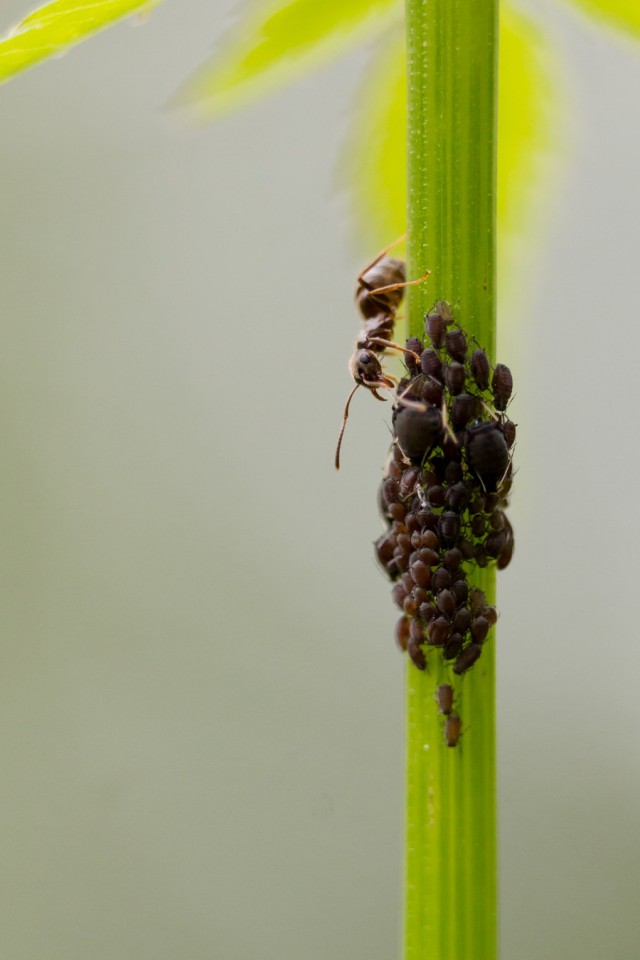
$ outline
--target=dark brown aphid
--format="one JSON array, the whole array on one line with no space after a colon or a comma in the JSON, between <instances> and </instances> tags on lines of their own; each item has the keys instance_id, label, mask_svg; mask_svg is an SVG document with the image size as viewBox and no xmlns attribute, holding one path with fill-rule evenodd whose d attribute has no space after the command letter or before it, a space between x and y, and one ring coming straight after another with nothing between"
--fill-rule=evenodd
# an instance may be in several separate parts
<instances>
[{"instance_id":1,"label":"dark brown aphid","mask_svg":"<svg viewBox=\"0 0 640 960\"><path fill-rule=\"evenodd\" d=\"M461 363L453 361L446 367L444 376L446 385L450 393L454 395L460 394L464 386L466 376L464 367Z\"/></svg>"},{"instance_id":2,"label":"dark brown aphid","mask_svg":"<svg viewBox=\"0 0 640 960\"><path fill-rule=\"evenodd\" d=\"M471 354L470 367L472 376L479 389L484 390L488 389L490 372L490 366L488 358L484 350L477 349Z\"/></svg>"},{"instance_id":3,"label":"dark brown aphid","mask_svg":"<svg viewBox=\"0 0 640 960\"><path fill-rule=\"evenodd\" d=\"M428 627L428 634L429 642L436 646L443 646L448 637L450 632L450 627L449 622L442 616L432 619Z\"/></svg>"},{"instance_id":4,"label":"dark brown aphid","mask_svg":"<svg viewBox=\"0 0 640 960\"><path fill-rule=\"evenodd\" d=\"M407 458L414 462L420 462L442 438L442 419L440 410L428 405L425 410L420 411L410 407L396 407L393 417L393 423L398 444Z\"/></svg>"},{"instance_id":5,"label":"dark brown aphid","mask_svg":"<svg viewBox=\"0 0 640 960\"><path fill-rule=\"evenodd\" d=\"M426 670L426 656L421 646L412 639L409 639L407 646L407 652L414 665L421 670Z\"/></svg>"},{"instance_id":6,"label":"dark brown aphid","mask_svg":"<svg viewBox=\"0 0 640 960\"><path fill-rule=\"evenodd\" d=\"M505 418L501 423L507 445L510 449L513 445L516 437L516 424L510 420Z\"/></svg>"},{"instance_id":7,"label":"dark brown aphid","mask_svg":"<svg viewBox=\"0 0 640 960\"><path fill-rule=\"evenodd\" d=\"M510 461L509 450L500 424L490 421L473 425L467 432L466 443L466 448L469 465L478 478L485 491L489 493L496 491L508 468Z\"/></svg>"},{"instance_id":8,"label":"dark brown aphid","mask_svg":"<svg viewBox=\"0 0 640 960\"><path fill-rule=\"evenodd\" d=\"M466 337L463 331L459 329L447 331L445 335L445 347L447 352L452 359L459 362L464 362L466 356L467 342Z\"/></svg>"},{"instance_id":9,"label":"dark brown aphid","mask_svg":"<svg viewBox=\"0 0 640 960\"><path fill-rule=\"evenodd\" d=\"M389 349L397 350L408 356L412 356L417 365L421 355L392 341L396 314L402 300L404 287L422 283L429 277L430 270L416 280L406 281L404 261L387 256L390 249L405 238L401 237L378 254L363 270L357 278L356 302L363 319L363 327L357 339L354 353L349 362L349 369L355 384L349 395L345 408L335 456L336 469L340 468L340 449L349 413L350 404L354 394L360 386L367 388L377 399L384 400L377 391L384 389L394 389L396 379L384 373L378 355Z\"/></svg>"},{"instance_id":10,"label":"dark brown aphid","mask_svg":"<svg viewBox=\"0 0 640 960\"><path fill-rule=\"evenodd\" d=\"M507 531L507 541L502 551L497 560L497 565L498 569L504 569L510 562L513 554L514 546L514 542L513 529L511 523L505 515L505 524Z\"/></svg>"},{"instance_id":11,"label":"dark brown aphid","mask_svg":"<svg viewBox=\"0 0 640 960\"><path fill-rule=\"evenodd\" d=\"M457 513L450 511L445 511L440 516L438 522L438 530L441 540L448 545L453 545L457 539L460 528L460 519Z\"/></svg>"},{"instance_id":12,"label":"dark brown aphid","mask_svg":"<svg viewBox=\"0 0 640 960\"><path fill-rule=\"evenodd\" d=\"M463 635L465 634L469 627L471 622L471 614L466 607L462 607L457 611L452 624L452 628L454 632ZM454 588L452 592L456 593L455 589L461 582L460 580L454 584Z\"/></svg>"},{"instance_id":13,"label":"dark brown aphid","mask_svg":"<svg viewBox=\"0 0 640 960\"><path fill-rule=\"evenodd\" d=\"M456 601L453 593L448 589L444 589L437 595L437 605L440 612L447 617L452 617L456 609Z\"/></svg>"},{"instance_id":14,"label":"dark brown aphid","mask_svg":"<svg viewBox=\"0 0 640 960\"><path fill-rule=\"evenodd\" d=\"M408 619L406 616L402 616L396 623L395 630L395 639L398 646L401 651L406 651L410 633L410 624Z\"/></svg>"},{"instance_id":15,"label":"dark brown aphid","mask_svg":"<svg viewBox=\"0 0 640 960\"><path fill-rule=\"evenodd\" d=\"M446 493L446 503L453 511L458 512L462 510L468 501L469 497L469 491L464 482L460 481L449 487Z\"/></svg>"},{"instance_id":16,"label":"dark brown aphid","mask_svg":"<svg viewBox=\"0 0 640 960\"><path fill-rule=\"evenodd\" d=\"M462 430L473 417L477 415L478 405L477 398L469 394L460 393L454 400L449 414L451 423L455 430Z\"/></svg>"},{"instance_id":17,"label":"dark brown aphid","mask_svg":"<svg viewBox=\"0 0 640 960\"><path fill-rule=\"evenodd\" d=\"M461 721L460 717L454 714L452 714L445 719L444 729L445 739L447 747L454 747L458 744L461 734Z\"/></svg>"},{"instance_id":18,"label":"dark brown aphid","mask_svg":"<svg viewBox=\"0 0 640 960\"><path fill-rule=\"evenodd\" d=\"M445 333L447 328L453 321L453 317L450 305L445 301L438 301L427 315L425 319L425 330L434 347L440 348L444 341Z\"/></svg>"},{"instance_id":19,"label":"dark brown aphid","mask_svg":"<svg viewBox=\"0 0 640 960\"><path fill-rule=\"evenodd\" d=\"M497 364L495 368L492 380L492 389L495 405L498 410L505 410L512 393L513 385L513 380L511 372L507 366L503 364Z\"/></svg>"},{"instance_id":20,"label":"dark brown aphid","mask_svg":"<svg viewBox=\"0 0 640 960\"><path fill-rule=\"evenodd\" d=\"M473 620L471 627L471 635L475 643L482 644L486 639L490 624L488 620L482 615Z\"/></svg>"},{"instance_id":21,"label":"dark brown aphid","mask_svg":"<svg viewBox=\"0 0 640 960\"><path fill-rule=\"evenodd\" d=\"M423 351L423 345L422 341L415 337L411 337L406 341L405 350L405 363L409 372L412 376L417 374L420 369L420 363L419 359Z\"/></svg>"},{"instance_id":22,"label":"dark brown aphid","mask_svg":"<svg viewBox=\"0 0 640 960\"><path fill-rule=\"evenodd\" d=\"M420 360L421 369L425 376L436 380L442 383L444 379L443 374L443 365L437 353L434 349L426 349L422 354Z\"/></svg>"},{"instance_id":23,"label":"dark brown aphid","mask_svg":"<svg viewBox=\"0 0 640 960\"><path fill-rule=\"evenodd\" d=\"M448 684L442 684L437 688L436 695L439 711L444 715L449 715L452 711L454 699L454 689Z\"/></svg>"},{"instance_id":24,"label":"dark brown aphid","mask_svg":"<svg viewBox=\"0 0 640 960\"><path fill-rule=\"evenodd\" d=\"M438 593L442 590L447 589L450 587L452 580L451 574L445 567L440 567L433 571L431 586L434 593Z\"/></svg>"},{"instance_id":25,"label":"dark brown aphid","mask_svg":"<svg viewBox=\"0 0 640 960\"><path fill-rule=\"evenodd\" d=\"M467 670L476 662L481 655L482 651L482 647L478 644L472 643L463 649L456 660L453 667L453 672L459 675L463 674Z\"/></svg>"},{"instance_id":26,"label":"dark brown aphid","mask_svg":"<svg viewBox=\"0 0 640 960\"><path fill-rule=\"evenodd\" d=\"M458 633L452 633L446 642L443 649L443 658L446 660L454 660L457 658L463 647L463 637Z\"/></svg>"}]
</instances>

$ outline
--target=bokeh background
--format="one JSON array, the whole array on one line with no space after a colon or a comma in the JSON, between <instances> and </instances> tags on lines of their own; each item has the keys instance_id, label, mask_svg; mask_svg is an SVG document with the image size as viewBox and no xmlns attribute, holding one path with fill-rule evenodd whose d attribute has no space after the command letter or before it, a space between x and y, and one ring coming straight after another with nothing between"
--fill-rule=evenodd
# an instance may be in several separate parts
<instances>
[{"instance_id":1,"label":"bokeh background","mask_svg":"<svg viewBox=\"0 0 640 960\"><path fill-rule=\"evenodd\" d=\"M0 704L2 755L2 956L16 960L276 960L286 957L389 960L399 955L402 836L403 664L391 641L395 613L370 548L380 529L375 491L387 442L386 410L359 395L354 403L339 476L333 469L334 446L349 382L346 365L358 321L351 301L354 276L373 251L357 244L335 168L368 52L359 49L267 101L199 131L188 128L164 106L228 23L235 0L167 0L144 27L119 26L0 89L2 149L0 258L2 487L0 494L3 635ZM638 954L640 645L637 634L638 476L640 65L637 48L549 0L531 1L562 61L564 152L536 205L547 210L544 235L521 253L509 307L500 315L499 354L516 375L519 472L512 512L518 540L514 564L500 577L498 659L502 956L511 960L626 960ZM4 0L5 27L28 11L32 3Z\"/></svg>"}]
</instances>

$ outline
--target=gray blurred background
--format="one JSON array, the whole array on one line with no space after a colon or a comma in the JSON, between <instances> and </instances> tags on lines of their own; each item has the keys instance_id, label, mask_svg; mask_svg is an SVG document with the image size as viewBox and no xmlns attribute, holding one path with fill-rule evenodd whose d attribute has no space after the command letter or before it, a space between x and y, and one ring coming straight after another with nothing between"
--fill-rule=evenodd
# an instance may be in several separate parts
<instances>
[{"instance_id":1,"label":"gray blurred background","mask_svg":"<svg viewBox=\"0 0 640 960\"><path fill-rule=\"evenodd\" d=\"M358 321L351 301L355 273L373 251L352 245L347 203L336 189L335 165L368 52L363 48L258 106L197 132L185 130L163 107L227 23L235 0L167 0L142 29L122 25L2 88L1 262L2 608L2 956L16 960L354 960L392 960L399 955L402 824L403 665L391 639L395 613L370 551L379 529L375 492L388 433L380 407L358 395L338 476L332 453L349 382L346 365ZM580 20L557 2L532 2L558 51L565 80L567 156L559 163L543 243L519 254L530 294L502 313L498 353L516 375L519 476L512 512L518 538L516 560L499 581L499 738L503 957L509 960L624 960L638 955L640 644L636 628L639 522L634 494L638 473L640 66L639 49ZM12 0L2 6L6 27L32 6Z\"/></svg>"}]
</instances>

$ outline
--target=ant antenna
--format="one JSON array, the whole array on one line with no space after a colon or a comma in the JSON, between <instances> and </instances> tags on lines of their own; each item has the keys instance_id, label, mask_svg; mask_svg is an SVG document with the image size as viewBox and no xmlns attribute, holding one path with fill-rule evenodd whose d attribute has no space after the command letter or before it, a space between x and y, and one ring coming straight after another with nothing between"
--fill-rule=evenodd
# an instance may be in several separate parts
<instances>
[{"instance_id":1,"label":"ant antenna","mask_svg":"<svg viewBox=\"0 0 640 960\"><path fill-rule=\"evenodd\" d=\"M335 460L335 466L336 470L340 470L340 451L348 417L350 404L353 396L361 384L357 383L349 394L345 407L343 420L336 449Z\"/></svg>"}]
</instances>

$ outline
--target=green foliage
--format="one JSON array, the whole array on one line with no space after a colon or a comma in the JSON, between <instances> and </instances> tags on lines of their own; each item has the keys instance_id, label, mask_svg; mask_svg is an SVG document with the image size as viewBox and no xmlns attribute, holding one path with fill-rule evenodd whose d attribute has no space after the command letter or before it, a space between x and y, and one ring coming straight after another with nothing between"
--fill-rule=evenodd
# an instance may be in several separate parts
<instances>
[{"instance_id":1,"label":"green foliage","mask_svg":"<svg viewBox=\"0 0 640 960\"><path fill-rule=\"evenodd\" d=\"M310 68L331 58L358 40L384 28L391 17L400 18L403 11L397 0L314 0L290 0L284 3L271 1L255 4L238 23L218 53L204 64L178 95L178 102L210 114L218 114L255 99L293 79Z\"/></svg>"},{"instance_id":2,"label":"green foliage","mask_svg":"<svg viewBox=\"0 0 640 960\"><path fill-rule=\"evenodd\" d=\"M156 5L159 0L56 0L37 9L18 24L0 41L0 84L37 63L63 52L68 48L122 18L137 12L145 11Z\"/></svg>"},{"instance_id":3,"label":"green foliage","mask_svg":"<svg viewBox=\"0 0 640 960\"><path fill-rule=\"evenodd\" d=\"M624 32L627 32L640 39L640 0L571 0L575 5L596 18L611 25Z\"/></svg>"},{"instance_id":4,"label":"green foliage","mask_svg":"<svg viewBox=\"0 0 640 960\"><path fill-rule=\"evenodd\" d=\"M526 228L534 194L532 187L540 176L540 158L551 142L551 94L552 56L543 36L531 19L502 3L500 23L500 135L498 139L498 212L499 262L506 262L512 237ZM407 163L406 96L406 57L404 37L397 32L380 44L358 98L352 135L345 149L344 178L352 194L362 231L371 248L380 247L406 230Z\"/></svg>"}]
</instances>

